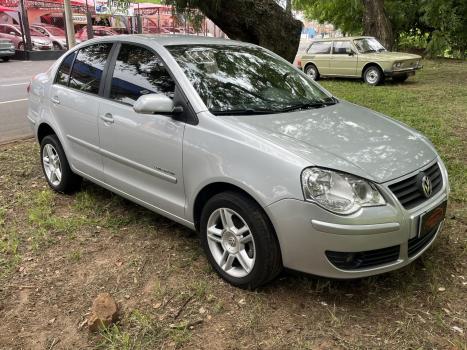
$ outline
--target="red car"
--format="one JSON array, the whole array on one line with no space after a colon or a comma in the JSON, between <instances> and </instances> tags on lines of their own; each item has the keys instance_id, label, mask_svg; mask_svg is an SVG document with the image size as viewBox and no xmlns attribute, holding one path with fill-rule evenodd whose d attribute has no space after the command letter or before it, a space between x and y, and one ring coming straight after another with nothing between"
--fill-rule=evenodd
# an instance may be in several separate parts
<instances>
[{"instance_id":1,"label":"red car","mask_svg":"<svg viewBox=\"0 0 467 350\"><path fill-rule=\"evenodd\" d=\"M92 28L94 36L103 36L118 35L118 33L111 28L110 27L102 26L93 26ZM88 27L84 26L75 34L75 38L81 41L87 40L88 39L87 34L87 28Z\"/></svg>"}]
</instances>

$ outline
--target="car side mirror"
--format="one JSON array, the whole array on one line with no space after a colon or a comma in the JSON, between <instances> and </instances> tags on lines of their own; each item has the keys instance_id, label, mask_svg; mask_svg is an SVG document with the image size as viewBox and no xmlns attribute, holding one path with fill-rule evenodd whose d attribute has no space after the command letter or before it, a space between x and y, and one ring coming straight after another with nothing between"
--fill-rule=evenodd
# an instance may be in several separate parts
<instances>
[{"instance_id":1,"label":"car side mirror","mask_svg":"<svg viewBox=\"0 0 467 350\"><path fill-rule=\"evenodd\" d=\"M134 111L138 113L149 114L177 114L183 112L183 108L179 106L175 107L173 100L164 94L157 94L148 94L140 96L135 103L133 107Z\"/></svg>"}]
</instances>

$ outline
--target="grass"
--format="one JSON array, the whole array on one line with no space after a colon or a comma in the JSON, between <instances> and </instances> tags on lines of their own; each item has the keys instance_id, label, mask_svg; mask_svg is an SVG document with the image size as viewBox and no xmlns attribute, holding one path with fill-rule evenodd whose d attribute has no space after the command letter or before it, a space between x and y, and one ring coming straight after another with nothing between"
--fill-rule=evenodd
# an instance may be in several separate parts
<instances>
[{"instance_id":1,"label":"grass","mask_svg":"<svg viewBox=\"0 0 467 350\"><path fill-rule=\"evenodd\" d=\"M234 288L219 279L205 259L196 236L185 228L85 181L81 191L71 196L56 194L49 190L41 173L37 146L30 141L0 147L0 311L2 315L0 348L47 348L58 338L59 348L132 349L234 349L253 348L276 349L376 349L467 349L467 217L466 212L467 156L467 64L453 61L426 61L424 70L404 84L387 83L383 86L371 87L354 80L322 80L321 84L339 97L381 112L401 121L425 134L431 139L448 167L452 190L445 230L430 250L414 263L396 272L353 281L339 281L296 274L285 274L269 285L256 291L245 291ZM121 306L119 322L95 335L75 327L85 319L94 296L104 291L110 292Z\"/></svg>"}]
</instances>

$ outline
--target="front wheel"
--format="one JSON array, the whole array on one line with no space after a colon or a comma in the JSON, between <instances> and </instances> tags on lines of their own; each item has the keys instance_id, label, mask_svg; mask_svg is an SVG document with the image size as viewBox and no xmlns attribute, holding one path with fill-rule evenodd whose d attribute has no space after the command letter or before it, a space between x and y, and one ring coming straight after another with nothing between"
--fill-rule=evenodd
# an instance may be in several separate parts
<instances>
[{"instance_id":1,"label":"front wheel","mask_svg":"<svg viewBox=\"0 0 467 350\"><path fill-rule=\"evenodd\" d=\"M2 57L2 59L4 62L8 62L10 59L10 57Z\"/></svg>"},{"instance_id":2,"label":"front wheel","mask_svg":"<svg viewBox=\"0 0 467 350\"><path fill-rule=\"evenodd\" d=\"M363 78L366 83L373 86L378 85L383 82L384 78L384 77L383 73L379 67L375 66L371 66L367 68L366 68L363 75Z\"/></svg>"},{"instance_id":3,"label":"front wheel","mask_svg":"<svg viewBox=\"0 0 467 350\"><path fill-rule=\"evenodd\" d=\"M79 188L82 178L72 172L61 144L56 135L47 135L41 142L41 161L43 172L50 187L57 192L66 193L70 193Z\"/></svg>"},{"instance_id":4,"label":"front wheel","mask_svg":"<svg viewBox=\"0 0 467 350\"><path fill-rule=\"evenodd\" d=\"M54 42L53 45L53 50L62 50L62 49L61 45L56 42Z\"/></svg>"},{"instance_id":5,"label":"front wheel","mask_svg":"<svg viewBox=\"0 0 467 350\"><path fill-rule=\"evenodd\" d=\"M266 215L258 204L246 196L235 192L225 192L214 196L208 201L203 210L200 223L201 242L210 263L216 272L223 278L234 286L252 289L267 283L277 276L282 269L282 263L279 246L274 230Z\"/></svg>"}]
</instances>

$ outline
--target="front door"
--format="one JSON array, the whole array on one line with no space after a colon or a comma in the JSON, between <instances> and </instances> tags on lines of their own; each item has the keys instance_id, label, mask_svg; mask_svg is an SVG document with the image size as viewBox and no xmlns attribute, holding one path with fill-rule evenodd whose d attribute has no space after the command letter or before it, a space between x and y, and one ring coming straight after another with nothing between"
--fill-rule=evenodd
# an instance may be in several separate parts
<instances>
[{"instance_id":1,"label":"front door","mask_svg":"<svg viewBox=\"0 0 467 350\"><path fill-rule=\"evenodd\" d=\"M103 173L102 159L99 150L98 115L99 103L101 99L99 93L102 89L101 85L103 73L112 45L111 43L101 43L87 46L79 50L75 57L75 52L68 55L62 62L50 92L50 105L55 116L54 120L59 124L63 140L66 144L67 155L71 164L78 170L93 178L102 179Z\"/></svg>"},{"instance_id":2,"label":"front door","mask_svg":"<svg viewBox=\"0 0 467 350\"><path fill-rule=\"evenodd\" d=\"M113 72L109 71L111 81L99 108L99 127L101 151L103 155L104 170L106 182L115 188L164 211L180 217L184 217L185 198L182 171L182 146L185 123L166 115L136 113L132 106L141 95L152 93L162 93L173 98L176 84L156 53L146 47L123 43L120 47Z\"/></svg>"},{"instance_id":3,"label":"front door","mask_svg":"<svg viewBox=\"0 0 467 350\"><path fill-rule=\"evenodd\" d=\"M351 42L347 40L341 41L334 41L333 45L331 58L330 63L330 74L340 76L355 76L357 73L357 56L355 52L351 46Z\"/></svg>"}]
</instances>

